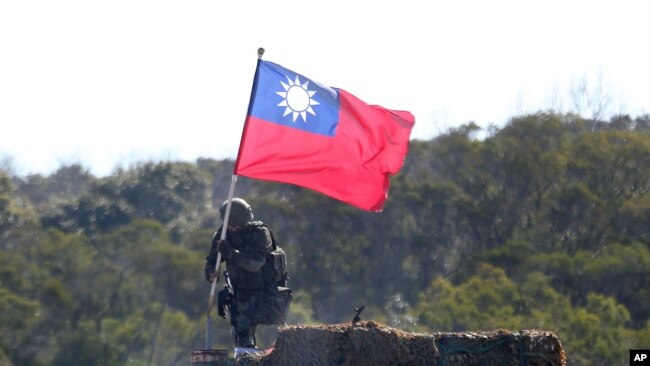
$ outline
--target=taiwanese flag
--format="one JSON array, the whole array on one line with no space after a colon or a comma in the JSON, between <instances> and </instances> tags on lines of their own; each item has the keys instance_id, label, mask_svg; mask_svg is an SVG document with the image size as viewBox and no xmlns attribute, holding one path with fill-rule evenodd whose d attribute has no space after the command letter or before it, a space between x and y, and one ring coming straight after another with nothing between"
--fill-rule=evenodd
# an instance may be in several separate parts
<instances>
[{"instance_id":1,"label":"taiwanese flag","mask_svg":"<svg viewBox=\"0 0 650 366\"><path fill-rule=\"evenodd\" d=\"M257 179L288 183L308 188L368 211L381 211L388 195L390 175L397 173L402 166L407 152L410 133L416 120L410 112L391 110L367 104L344 90L322 85L279 65L259 59L252 94L235 168L234 174Z\"/></svg>"}]
</instances>

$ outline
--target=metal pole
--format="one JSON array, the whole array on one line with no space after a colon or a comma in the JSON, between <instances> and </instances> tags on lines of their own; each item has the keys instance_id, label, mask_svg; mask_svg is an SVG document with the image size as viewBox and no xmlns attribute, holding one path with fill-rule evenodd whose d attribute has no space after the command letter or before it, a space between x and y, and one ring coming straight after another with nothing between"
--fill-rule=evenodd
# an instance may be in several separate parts
<instances>
[{"instance_id":1,"label":"metal pole","mask_svg":"<svg viewBox=\"0 0 650 366\"><path fill-rule=\"evenodd\" d=\"M207 312L207 323L205 349L211 349L212 339L212 327L211 310L214 304L214 298L216 290L216 284L218 280L218 275L221 259L221 253L218 252L215 268L215 272L217 272L217 278L212 283ZM238 157L241 151L242 142L245 137L248 117L250 114L256 91L259 68L260 63L265 50L260 47L257 52L258 58L249 103L242 133L242 140L239 148ZM226 239L226 235L232 200L237 179L237 175L235 173L237 170L238 159L236 160L234 170L229 191L228 198L220 240L222 241Z\"/></svg>"},{"instance_id":2,"label":"metal pole","mask_svg":"<svg viewBox=\"0 0 650 366\"><path fill-rule=\"evenodd\" d=\"M212 282L208 306L207 313L207 324L205 345L205 349L211 349L212 339L212 326L211 311L214 304L214 299L216 290L216 286L219 276L218 272L219 272L221 260L221 254L219 251L218 253L215 265L215 272L217 272L217 278ZM229 190L227 203L221 233L220 240L222 241L226 239L226 235L231 208L232 201L237 180L237 175L233 174Z\"/></svg>"}]
</instances>

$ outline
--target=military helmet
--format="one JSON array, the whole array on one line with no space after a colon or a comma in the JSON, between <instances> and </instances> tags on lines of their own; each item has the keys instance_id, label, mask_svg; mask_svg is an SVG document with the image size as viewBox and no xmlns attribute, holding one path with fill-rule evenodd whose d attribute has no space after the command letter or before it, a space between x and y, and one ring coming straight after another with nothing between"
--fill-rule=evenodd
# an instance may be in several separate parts
<instances>
[{"instance_id":1,"label":"military helmet","mask_svg":"<svg viewBox=\"0 0 650 366\"><path fill-rule=\"evenodd\" d=\"M242 226L248 222L253 221L253 212L251 206L244 200L240 198L233 198L232 200L229 219L229 225ZM222 221L224 218L226 209L228 202L226 199L223 203L220 209L220 213Z\"/></svg>"}]
</instances>

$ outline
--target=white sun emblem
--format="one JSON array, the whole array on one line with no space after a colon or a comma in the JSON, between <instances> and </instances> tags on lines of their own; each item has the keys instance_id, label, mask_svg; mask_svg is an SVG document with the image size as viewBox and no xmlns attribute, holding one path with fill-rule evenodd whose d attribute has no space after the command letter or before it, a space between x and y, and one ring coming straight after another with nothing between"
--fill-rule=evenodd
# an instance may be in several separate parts
<instances>
[{"instance_id":1,"label":"white sun emblem","mask_svg":"<svg viewBox=\"0 0 650 366\"><path fill-rule=\"evenodd\" d=\"M288 83L280 82L285 90L284 92L275 92L284 99L276 106L286 107L284 112L283 117L291 113L292 113L293 123L300 116L304 122L307 122L307 112L315 116L316 114L311 106L321 104L311 98L317 92L308 90L309 80L305 81L302 85L297 74L294 81L293 81L287 77Z\"/></svg>"}]
</instances>

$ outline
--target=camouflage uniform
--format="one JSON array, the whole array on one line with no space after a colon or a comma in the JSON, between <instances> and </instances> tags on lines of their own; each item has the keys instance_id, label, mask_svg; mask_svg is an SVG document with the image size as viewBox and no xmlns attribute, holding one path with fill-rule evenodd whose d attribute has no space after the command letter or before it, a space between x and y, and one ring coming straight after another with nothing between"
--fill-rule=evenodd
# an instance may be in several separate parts
<instances>
[{"instance_id":1,"label":"camouflage uniform","mask_svg":"<svg viewBox=\"0 0 650 366\"><path fill-rule=\"evenodd\" d=\"M218 249L218 241L221 237L222 226L214 235L210 252L208 256L205 268L206 278L213 272L215 267L218 251L222 251L222 261L226 261L227 269L234 292L234 302L230 309L230 315L232 327L231 332L236 347L254 347L258 324L259 312L265 310L260 307L263 297L265 283L262 268L266 262L267 255L272 251L272 241L270 231L261 221L238 222L240 228L236 231L228 230L225 243ZM238 213L233 210L230 215ZM252 211L249 218L252 219Z\"/></svg>"}]
</instances>

